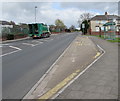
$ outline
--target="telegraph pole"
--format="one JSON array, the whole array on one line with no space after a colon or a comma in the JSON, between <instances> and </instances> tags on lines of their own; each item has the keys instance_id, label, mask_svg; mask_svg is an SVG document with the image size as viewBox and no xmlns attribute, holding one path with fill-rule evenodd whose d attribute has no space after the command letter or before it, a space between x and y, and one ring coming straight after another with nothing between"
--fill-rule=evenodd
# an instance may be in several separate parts
<instances>
[{"instance_id":1,"label":"telegraph pole","mask_svg":"<svg viewBox=\"0 0 120 101\"><path fill-rule=\"evenodd\" d=\"M35 24L36 22L36 12L37 6L35 6Z\"/></svg>"}]
</instances>

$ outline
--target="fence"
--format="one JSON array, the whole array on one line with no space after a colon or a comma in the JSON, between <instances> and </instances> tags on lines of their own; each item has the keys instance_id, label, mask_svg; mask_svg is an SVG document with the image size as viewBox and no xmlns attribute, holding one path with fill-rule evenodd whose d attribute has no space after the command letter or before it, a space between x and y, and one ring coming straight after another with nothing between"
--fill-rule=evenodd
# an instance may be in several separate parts
<instances>
[{"instance_id":1,"label":"fence","mask_svg":"<svg viewBox=\"0 0 120 101\"><path fill-rule=\"evenodd\" d=\"M2 40L11 39L15 39L24 37L28 36L29 30L28 28L15 27L13 28L6 27L2 27L2 30L0 36L2 39Z\"/></svg>"}]
</instances>

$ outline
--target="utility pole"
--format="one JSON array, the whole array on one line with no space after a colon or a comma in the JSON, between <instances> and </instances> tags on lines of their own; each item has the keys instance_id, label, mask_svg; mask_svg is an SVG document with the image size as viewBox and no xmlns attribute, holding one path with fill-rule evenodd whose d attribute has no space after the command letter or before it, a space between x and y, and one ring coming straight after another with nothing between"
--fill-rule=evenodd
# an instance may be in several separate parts
<instances>
[{"instance_id":1,"label":"utility pole","mask_svg":"<svg viewBox=\"0 0 120 101\"><path fill-rule=\"evenodd\" d=\"M100 22L99 25L99 37L101 37L101 27L102 27Z\"/></svg>"},{"instance_id":2,"label":"utility pole","mask_svg":"<svg viewBox=\"0 0 120 101\"><path fill-rule=\"evenodd\" d=\"M37 6L35 6L35 24L36 22L36 12Z\"/></svg>"}]
</instances>

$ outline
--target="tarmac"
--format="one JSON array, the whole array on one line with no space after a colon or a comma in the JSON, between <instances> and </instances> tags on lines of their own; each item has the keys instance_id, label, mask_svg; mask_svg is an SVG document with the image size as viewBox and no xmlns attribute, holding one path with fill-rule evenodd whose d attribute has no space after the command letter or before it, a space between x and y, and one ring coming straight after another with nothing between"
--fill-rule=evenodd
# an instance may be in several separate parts
<instances>
[{"instance_id":1,"label":"tarmac","mask_svg":"<svg viewBox=\"0 0 120 101\"><path fill-rule=\"evenodd\" d=\"M57 96L56 99L110 99L107 101L114 99L118 99L118 65L118 45L107 41L96 37L90 37L91 40L96 44L97 44L103 48L105 52L106 53L88 69L77 79Z\"/></svg>"},{"instance_id":2,"label":"tarmac","mask_svg":"<svg viewBox=\"0 0 120 101\"><path fill-rule=\"evenodd\" d=\"M95 45L93 41L92 41L86 36L84 36L78 35L74 41L73 39L73 41L70 45L56 61L48 70L43 76L35 85L28 93L23 99L52 99L59 91L70 83L70 82L75 80L75 78L84 72L87 71L88 68L85 68L89 65L102 54L102 51ZM65 92L65 94L68 94L68 92ZM75 96L74 98L76 99Z\"/></svg>"}]
</instances>

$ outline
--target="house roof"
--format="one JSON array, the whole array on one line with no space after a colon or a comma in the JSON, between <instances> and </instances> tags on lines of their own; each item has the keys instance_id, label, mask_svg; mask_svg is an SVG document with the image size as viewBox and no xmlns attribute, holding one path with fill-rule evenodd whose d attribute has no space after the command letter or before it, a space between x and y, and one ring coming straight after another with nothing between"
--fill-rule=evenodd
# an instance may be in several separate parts
<instances>
[{"instance_id":1,"label":"house roof","mask_svg":"<svg viewBox=\"0 0 120 101\"><path fill-rule=\"evenodd\" d=\"M115 18L116 20L120 20L120 16L114 15L97 15L92 18L90 19L93 20L111 20Z\"/></svg>"},{"instance_id":2,"label":"house roof","mask_svg":"<svg viewBox=\"0 0 120 101\"><path fill-rule=\"evenodd\" d=\"M6 21L1 21L0 19L0 24L5 25L14 25L10 22Z\"/></svg>"}]
</instances>

